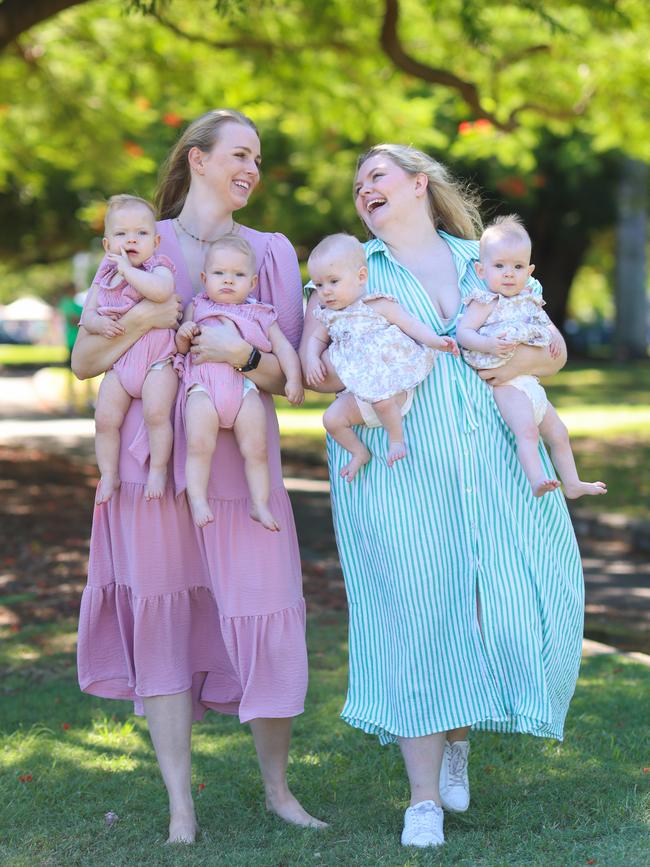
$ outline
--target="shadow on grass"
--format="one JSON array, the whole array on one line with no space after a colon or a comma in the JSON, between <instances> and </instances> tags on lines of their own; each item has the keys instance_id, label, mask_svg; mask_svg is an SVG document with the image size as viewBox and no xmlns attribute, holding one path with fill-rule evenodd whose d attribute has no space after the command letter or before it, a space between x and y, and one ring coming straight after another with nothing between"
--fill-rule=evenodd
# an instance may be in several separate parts
<instances>
[{"instance_id":1,"label":"shadow on grass","mask_svg":"<svg viewBox=\"0 0 650 867\"><path fill-rule=\"evenodd\" d=\"M289 775L292 787L307 808L331 823L324 833L291 828L264 811L262 789L250 733L235 720L211 714L194 731L194 784L199 820L204 830L196 847L165 849L166 800L144 722L130 716L128 705L78 695L74 679L72 654L54 654L67 660L66 674L35 684L25 683L24 693L3 701L1 729L5 732L0 795L8 819L0 843L0 856L6 864L126 865L141 864L234 865L398 865L415 864L518 865L581 864L593 859L609 866L647 864L648 812L650 725L643 696L650 688L650 670L616 656L587 659L568 720L565 744L525 737L478 734L473 737L471 771L473 802L469 813L446 817L447 844L441 852L410 852L398 846L407 788L399 751L346 726L338 717L346 685L345 618L329 613L310 622L311 681L307 713L296 720ZM110 809L120 817L115 827L105 826L104 815ZM46 653L29 665L50 665ZM17 700L22 707L19 716L10 708Z\"/></svg>"}]
</instances>

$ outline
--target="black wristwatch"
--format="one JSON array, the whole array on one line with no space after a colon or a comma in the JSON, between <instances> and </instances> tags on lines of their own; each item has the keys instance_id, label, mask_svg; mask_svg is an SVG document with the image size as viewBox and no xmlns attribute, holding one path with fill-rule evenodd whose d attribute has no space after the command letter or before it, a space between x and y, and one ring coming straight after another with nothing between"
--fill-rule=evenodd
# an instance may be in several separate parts
<instances>
[{"instance_id":1,"label":"black wristwatch","mask_svg":"<svg viewBox=\"0 0 650 867\"><path fill-rule=\"evenodd\" d=\"M235 369L241 372L248 372L256 369L260 363L261 357L260 351L254 346L246 363L242 366L235 366Z\"/></svg>"}]
</instances>

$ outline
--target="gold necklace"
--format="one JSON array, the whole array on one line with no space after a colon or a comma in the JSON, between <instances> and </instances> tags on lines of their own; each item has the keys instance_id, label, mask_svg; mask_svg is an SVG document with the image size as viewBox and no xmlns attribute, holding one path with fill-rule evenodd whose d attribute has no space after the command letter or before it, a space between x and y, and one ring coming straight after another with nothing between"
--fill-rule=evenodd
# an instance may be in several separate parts
<instances>
[{"instance_id":1,"label":"gold necklace","mask_svg":"<svg viewBox=\"0 0 650 867\"><path fill-rule=\"evenodd\" d=\"M179 215L175 219L182 231L194 240L202 244L210 244L224 236L220 235L211 241L200 238L188 230L181 221ZM239 230L239 226L233 219L229 232L223 234L235 234Z\"/></svg>"}]
</instances>

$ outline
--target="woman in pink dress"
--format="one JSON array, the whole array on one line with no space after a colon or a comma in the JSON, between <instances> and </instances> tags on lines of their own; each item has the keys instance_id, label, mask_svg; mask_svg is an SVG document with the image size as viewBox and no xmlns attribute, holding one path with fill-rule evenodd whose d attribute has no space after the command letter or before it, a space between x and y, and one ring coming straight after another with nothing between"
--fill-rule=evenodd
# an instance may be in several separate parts
<instances>
[{"instance_id":1,"label":"woman in pink dress","mask_svg":"<svg viewBox=\"0 0 650 867\"><path fill-rule=\"evenodd\" d=\"M228 324L205 329L193 339L192 363L227 362L250 378L261 391L266 410L272 508L283 530L272 534L249 517L250 505L241 457L231 430L221 433L213 459L208 498L216 520L201 529L195 528L185 497L175 495L183 489L186 446L177 405L174 448L175 486L169 481L163 498L147 502L142 496L148 450L140 400L133 401L121 430L120 489L93 516L88 585L82 597L78 650L80 689L95 695L134 700L137 712L145 714L170 802L169 842L193 842L196 830L190 775L191 723L209 707L250 723L265 788L266 807L290 823L315 827L323 825L304 810L287 787L286 773L292 718L302 712L307 682L304 605L299 554L292 511L281 477L278 424L270 394L283 393L284 379L275 356L255 350ZM74 372L83 379L109 369L134 342L151 328L172 328L199 287L206 246L225 233L237 232L252 245L258 265L257 298L275 307L281 329L295 347L299 343L302 326L301 281L295 251L283 235L258 232L235 223L232 213L244 207L259 180L260 144L255 124L239 112L220 110L203 115L186 130L169 157L157 197L161 253L176 265L176 298L164 304L142 301L121 319L125 334L110 340L80 330L72 360Z\"/></svg>"}]
</instances>

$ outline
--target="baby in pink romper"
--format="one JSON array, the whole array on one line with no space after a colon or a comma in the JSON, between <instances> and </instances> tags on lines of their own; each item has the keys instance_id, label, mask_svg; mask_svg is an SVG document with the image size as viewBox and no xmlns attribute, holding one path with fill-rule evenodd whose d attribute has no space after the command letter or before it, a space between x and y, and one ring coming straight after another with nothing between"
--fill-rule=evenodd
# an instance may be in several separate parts
<instances>
[{"instance_id":1,"label":"baby in pink romper","mask_svg":"<svg viewBox=\"0 0 650 867\"><path fill-rule=\"evenodd\" d=\"M143 336L120 357L105 375L100 386L96 408L96 454L101 477L96 496L97 505L108 501L120 484L119 471L120 429L133 398L142 398L144 418L149 440L150 462L144 494L147 500L162 498L173 439L171 413L178 386L178 377L172 366L175 350L174 331L169 329L153 329ZM156 231L155 214L151 205L141 198L120 194L109 200L105 220L104 248L107 254L99 270L81 318L81 324L89 332L110 339L122 334L125 330L118 320L143 298L156 302L165 302L175 290L174 265L167 257L155 255L160 239Z\"/></svg>"},{"instance_id":2,"label":"baby in pink romper","mask_svg":"<svg viewBox=\"0 0 650 867\"><path fill-rule=\"evenodd\" d=\"M273 352L286 378L285 394L292 404L301 404L304 398L300 363L296 352L280 329L274 308L251 297L257 283L255 254L247 241L235 233L217 239L208 249L201 278L206 291L197 295L186 309L184 321L176 335L176 345L179 352L185 355L183 413L187 437L186 489L194 521L199 528L215 520L206 496L212 457L220 428L232 429L244 461L244 468L252 503L250 516L272 532L280 528L269 507L270 484L266 446L266 414L255 383L241 373L256 368L261 352ZM212 362L194 363L191 352L192 339L203 327L229 322L254 349L245 367L237 369L226 363Z\"/></svg>"}]
</instances>

